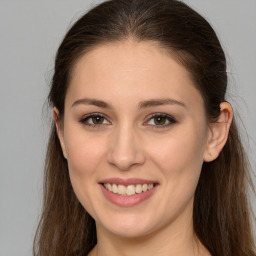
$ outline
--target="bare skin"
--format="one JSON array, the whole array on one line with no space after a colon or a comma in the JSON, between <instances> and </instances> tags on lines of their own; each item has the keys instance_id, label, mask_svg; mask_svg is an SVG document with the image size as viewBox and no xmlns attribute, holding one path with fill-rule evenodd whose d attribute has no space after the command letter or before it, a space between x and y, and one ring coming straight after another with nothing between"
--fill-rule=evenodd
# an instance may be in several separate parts
<instances>
[{"instance_id":1,"label":"bare skin","mask_svg":"<svg viewBox=\"0 0 256 256\"><path fill-rule=\"evenodd\" d=\"M64 122L61 126L58 120L58 109L54 108L54 116L63 153L68 163L71 182L78 199L91 216L95 219L98 239L98 243L89 256L134 256L141 255L176 256L206 256L210 255L194 234L192 221L194 194L204 160L208 162L216 159L226 142L233 114L231 106L226 102L221 104L221 113L216 123L207 123L203 99L193 83L187 70L173 58L165 53L157 44L146 42L138 43L131 40L99 46L82 57L76 65L66 97L65 104ZM151 180L158 184L154 192L148 199L129 207L120 206L108 200L103 192L104 189L100 181L115 177L123 179L136 178Z\"/></svg>"}]
</instances>

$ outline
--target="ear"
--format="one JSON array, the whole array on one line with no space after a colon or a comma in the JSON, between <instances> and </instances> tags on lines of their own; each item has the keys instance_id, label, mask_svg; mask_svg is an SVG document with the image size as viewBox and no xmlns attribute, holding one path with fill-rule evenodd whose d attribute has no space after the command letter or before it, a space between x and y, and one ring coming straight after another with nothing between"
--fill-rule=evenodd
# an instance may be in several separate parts
<instances>
[{"instance_id":1,"label":"ear","mask_svg":"<svg viewBox=\"0 0 256 256\"><path fill-rule=\"evenodd\" d=\"M67 159L67 156L65 146L63 132L63 130L60 123L59 112L57 108L55 106L53 109L53 117L55 124L57 133L60 143L64 157Z\"/></svg>"},{"instance_id":2,"label":"ear","mask_svg":"<svg viewBox=\"0 0 256 256\"><path fill-rule=\"evenodd\" d=\"M209 128L209 132L207 144L204 154L204 161L206 162L210 162L214 160L218 157L226 142L228 137L229 131L233 118L233 111L231 105L227 102L222 102L220 105L220 114L218 118L215 123L210 123Z\"/></svg>"}]
</instances>

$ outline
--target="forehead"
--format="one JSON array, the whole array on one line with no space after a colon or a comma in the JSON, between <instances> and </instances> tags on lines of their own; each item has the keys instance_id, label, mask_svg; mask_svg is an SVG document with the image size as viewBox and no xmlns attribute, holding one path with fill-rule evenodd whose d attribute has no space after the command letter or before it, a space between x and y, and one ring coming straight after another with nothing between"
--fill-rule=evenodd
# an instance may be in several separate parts
<instances>
[{"instance_id":1,"label":"forehead","mask_svg":"<svg viewBox=\"0 0 256 256\"><path fill-rule=\"evenodd\" d=\"M181 101L186 101L189 105L196 100L202 102L201 95L194 85L190 77L189 73L182 65L178 63L177 59L169 53L158 44L154 42L136 42L127 40L122 42L105 44L98 46L81 57L75 65L72 76L68 93L71 98L92 97L98 96L107 101L113 101L113 99L122 101L124 97L132 99L139 98L143 100L149 98L164 97L168 96Z\"/></svg>"}]
</instances>

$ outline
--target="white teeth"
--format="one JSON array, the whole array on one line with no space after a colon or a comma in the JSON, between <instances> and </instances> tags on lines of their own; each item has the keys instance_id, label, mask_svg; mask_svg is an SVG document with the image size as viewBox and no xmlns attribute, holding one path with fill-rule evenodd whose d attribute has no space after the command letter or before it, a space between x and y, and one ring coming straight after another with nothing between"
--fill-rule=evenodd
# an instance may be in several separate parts
<instances>
[{"instance_id":1,"label":"white teeth","mask_svg":"<svg viewBox=\"0 0 256 256\"><path fill-rule=\"evenodd\" d=\"M152 189L153 188L153 184L149 184L148 186L148 190Z\"/></svg>"},{"instance_id":2,"label":"white teeth","mask_svg":"<svg viewBox=\"0 0 256 256\"><path fill-rule=\"evenodd\" d=\"M107 189L110 191L112 191L112 187L111 184L108 183L107 185Z\"/></svg>"},{"instance_id":3,"label":"white teeth","mask_svg":"<svg viewBox=\"0 0 256 256\"><path fill-rule=\"evenodd\" d=\"M127 186L114 184L106 183L104 183L104 187L109 191L113 193L121 195L130 196L144 192L153 188L155 186L152 184L145 184L129 185Z\"/></svg>"},{"instance_id":4,"label":"white teeth","mask_svg":"<svg viewBox=\"0 0 256 256\"><path fill-rule=\"evenodd\" d=\"M127 194L126 193L126 187L122 185L118 185L117 190L118 188L118 194L123 195Z\"/></svg>"},{"instance_id":5,"label":"white teeth","mask_svg":"<svg viewBox=\"0 0 256 256\"><path fill-rule=\"evenodd\" d=\"M148 187L148 185L147 184L143 184L142 189L143 192L147 191Z\"/></svg>"},{"instance_id":6,"label":"white teeth","mask_svg":"<svg viewBox=\"0 0 256 256\"><path fill-rule=\"evenodd\" d=\"M129 185L126 190L126 194L129 195L134 195L135 193L135 186L133 185Z\"/></svg>"},{"instance_id":7,"label":"white teeth","mask_svg":"<svg viewBox=\"0 0 256 256\"><path fill-rule=\"evenodd\" d=\"M142 191L142 185L141 184L137 184L136 187L135 191L137 192L135 193L141 193Z\"/></svg>"},{"instance_id":8,"label":"white teeth","mask_svg":"<svg viewBox=\"0 0 256 256\"><path fill-rule=\"evenodd\" d=\"M117 185L115 184L113 184L112 187L112 192L116 194L118 193Z\"/></svg>"}]
</instances>

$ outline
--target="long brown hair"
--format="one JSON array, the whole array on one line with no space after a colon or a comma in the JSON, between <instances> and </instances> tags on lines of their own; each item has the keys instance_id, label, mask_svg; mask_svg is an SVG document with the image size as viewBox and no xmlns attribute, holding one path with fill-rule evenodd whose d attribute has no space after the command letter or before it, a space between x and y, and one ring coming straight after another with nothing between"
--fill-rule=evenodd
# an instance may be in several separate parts
<instances>
[{"instance_id":1,"label":"long brown hair","mask_svg":"<svg viewBox=\"0 0 256 256\"><path fill-rule=\"evenodd\" d=\"M207 115L210 122L215 120L220 112L220 103L224 101L227 87L226 58L220 43L214 31L207 21L184 3L176 0L110 0L98 5L83 16L69 29L58 50L55 61L55 70L48 99L51 107L55 106L59 111L61 120L63 118L65 97L74 65L80 57L93 48L105 43L114 42L130 39L137 41L152 41L157 42L174 56L190 73L195 85L203 97ZM250 219L250 207L248 199L248 187L251 182L249 171L249 166L236 125L235 120L233 120L227 142L219 156L215 161L203 164L200 179L195 193L193 219L195 233L202 243L213 256L256 256ZM73 191L69 177L67 163L62 153L54 124L52 124L45 164L44 191L43 209L34 242L34 255L43 256L78 256L87 255L97 242L95 223L92 218L80 204Z\"/></svg>"}]
</instances>

